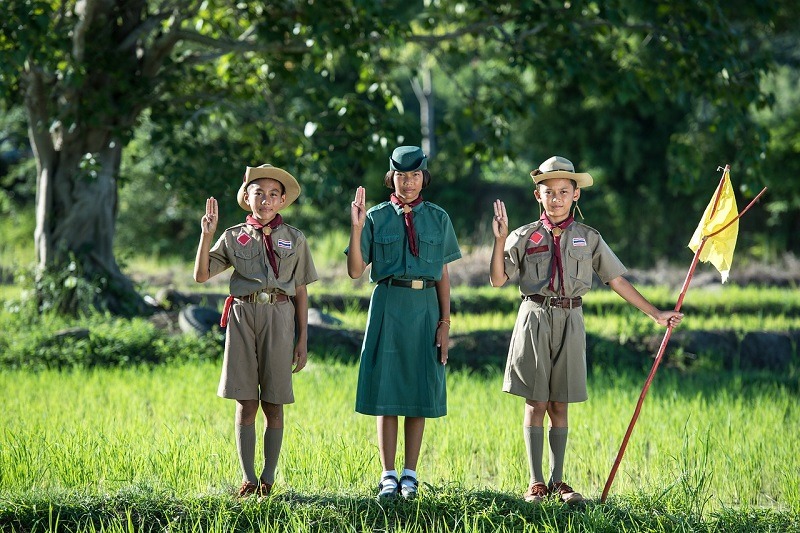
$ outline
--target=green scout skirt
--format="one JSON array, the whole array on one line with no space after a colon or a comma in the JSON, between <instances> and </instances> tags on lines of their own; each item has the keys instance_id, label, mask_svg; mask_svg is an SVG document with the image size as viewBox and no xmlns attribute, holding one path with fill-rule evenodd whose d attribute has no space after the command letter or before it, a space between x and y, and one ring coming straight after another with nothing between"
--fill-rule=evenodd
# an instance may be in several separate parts
<instances>
[{"instance_id":1,"label":"green scout skirt","mask_svg":"<svg viewBox=\"0 0 800 533\"><path fill-rule=\"evenodd\" d=\"M434 418L446 415L445 367L441 364L435 341L435 335L439 314L436 287L418 290L378 283L373 292L369 308L366 331L361 354L355 410L363 414Z\"/></svg>"}]
</instances>

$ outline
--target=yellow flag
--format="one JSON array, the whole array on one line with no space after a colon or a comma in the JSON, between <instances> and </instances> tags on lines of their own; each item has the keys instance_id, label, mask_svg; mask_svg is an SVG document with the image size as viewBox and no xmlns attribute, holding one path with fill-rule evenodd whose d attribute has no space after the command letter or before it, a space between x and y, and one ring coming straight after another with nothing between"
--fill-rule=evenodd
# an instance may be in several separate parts
<instances>
[{"instance_id":1,"label":"yellow flag","mask_svg":"<svg viewBox=\"0 0 800 533\"><path fill-rule=\"evenodd\" d=\"M738 219L718 234L708 237L726 226L729 222L737 217L738 213L736 202L727 167L724 171L722 180L715 195L705 210L703 217L692 237L688 246L693 252L697 251L704 238L708 238L698 259L704 262L711 262L721 274L723 284L727 279L731 266L738 233Z\"/></svg>"}]
</instances>

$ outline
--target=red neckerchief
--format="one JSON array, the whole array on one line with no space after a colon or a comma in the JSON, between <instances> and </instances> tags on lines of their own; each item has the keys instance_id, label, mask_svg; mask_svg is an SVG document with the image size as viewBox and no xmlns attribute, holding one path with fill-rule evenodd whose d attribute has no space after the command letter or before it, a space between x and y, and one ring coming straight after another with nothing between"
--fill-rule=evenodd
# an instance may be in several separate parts
<instances>
[{"instance_id":1,"label":"red neckerchief","mask_svg":"<svg viewBox=\"0 0 800 533\"><path fill-rule=\"evenodd\" d=\"M394 204L401 207L403 211L406 231L410 250L413 256L418 257L419 253L417 243L416 234L413 221L413 215L412 208L424 201L421 195L411 202L409 203L405 203L400 200L395 193L392 193L389 200Z\"/></svg>"},{"instance_id":2,"label":"red neckerchief","mask_svg":"<svg viewBox=\"0 0 800 533\"><path fill-rule=\"evenodd\" d=\"M275 276L277 278L279 273L272 240L270 235L273 229L277 228L283 222L280 214L277 214L270 222L265 225L260 222L252 215L248 215L246 220L247 224L257 229L262 230L263 238L265 245L269 262Z\"/></svg>"},{"instance_id":3,"label":"red neckerchief","mask_svg":"<svg viewBox=\"0 0 800 533\"><path fill-rule=\"evenodd\" d=\"M547 230L551 232L553 238L554 250L554 260L552 264L551 274L548 288L555 292L555 278L557 272L560 280L560 292L563 297L565 295L564 284L564 278L563 265L560 246L560 238L562 231L568 227L574 220L572 215L557 224L553 224L543 212L540 219Z\"/></svg>"}]
</instances>

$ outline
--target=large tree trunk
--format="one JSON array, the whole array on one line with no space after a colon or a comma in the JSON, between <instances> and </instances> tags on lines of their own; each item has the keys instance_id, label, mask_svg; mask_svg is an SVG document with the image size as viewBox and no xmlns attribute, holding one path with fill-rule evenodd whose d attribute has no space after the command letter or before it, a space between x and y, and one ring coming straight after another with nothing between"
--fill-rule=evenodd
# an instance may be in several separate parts
<instances>
[{"instance_id":1,"label":"large tree trunk","mask_svg":"<svg viewBox=\"0 0 800 533\"><path fill-rule=\"evenodd\" d=\"M37 160L37 184L35 241L39 271L38 295L40 307L66 313L75 313L89 306L127 315L139 313L146 309L143 299L136 292L132 282L121 272L113 253L117 204L117 179L121 163L122 143L110 134L110 128L94 128L73 124L66 133L59 122L47 117L47 94L42 77L31 71L25 99L29 118L29 135Z\"/></svg>"},{"instance_id":2,"label":"large tree trunk","mask_svg":"<svg viewBox=\"0 0 800 533\"><path fill-rule=\"evenodd\" d=\"M92 299L93 306L121 314L132 314L143 310L144 306L132 283L120 270L113 253L117 204L117 178L121 156L121 144L110 142L97 153L87 154L78 146L65 146L49 160L40 160L42 167L39 173L35 238L40 275L52 275L59 280L65 268L71 268L74 273L98 291ZM61 288L64 292L58 300L61 307L74 307L79 295L70 294L70 291L81 290L81 286L68 285ZM60 309L65 312L76 309Z\"/></svg>"}]
</instances>

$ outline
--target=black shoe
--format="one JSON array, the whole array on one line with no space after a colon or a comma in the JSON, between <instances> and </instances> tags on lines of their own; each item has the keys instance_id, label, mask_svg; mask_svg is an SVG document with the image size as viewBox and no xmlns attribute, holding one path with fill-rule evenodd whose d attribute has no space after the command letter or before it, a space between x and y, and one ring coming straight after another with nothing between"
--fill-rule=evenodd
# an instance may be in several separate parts
<instances>
[{"instance_id":1,"label":"black shoe","mask_svg":"<svg viewBox=\"0 0 800 533\"><path fill-rule=\"evenodd\" d=\"M379 491L377 495L378 500L390 499L396 497L398 489L398 478L393 475L388 475L383 477L379 483L378 488Z\"/></svg>"}]
</instances>

